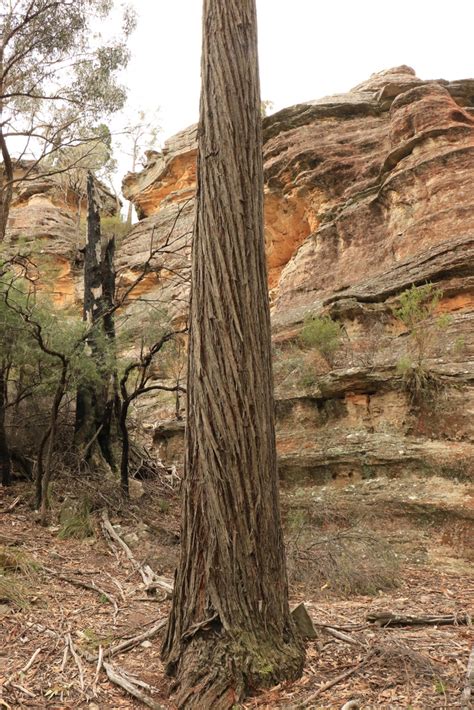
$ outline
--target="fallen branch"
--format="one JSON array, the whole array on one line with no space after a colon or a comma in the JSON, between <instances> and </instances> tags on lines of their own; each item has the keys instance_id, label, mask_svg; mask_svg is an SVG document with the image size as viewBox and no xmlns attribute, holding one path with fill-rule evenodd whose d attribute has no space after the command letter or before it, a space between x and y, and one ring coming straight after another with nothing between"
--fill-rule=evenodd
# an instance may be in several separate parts
<instances>
[{"instance_id":1,"label":"fallen branch","mask_svg":"<svg viewBox=\"0 0 474 710\"><path fill-rule=\"evenodd\" d=\"M109 680L120 687L147 706L155 710L164 710L163 706L156 703L152 697L144 692L140 688L150 689L150 686L129 676L122 670L115 668L110 664L104 662L103 666Z\"/></svg>"},{"instance_id":2,"label":"fallen branch","mask_svg":"<svg viewBox=\"0 0 474 710\"><path fill-rule=\"evenodd\" d=\"M395 614L391 612L378 612L369 614L365 617L367 621L382 627L395 626L433 625L437 626L444 625L472 625L471 617L466 613L462 613L451 615L438 616L432 615L421 616L401 615Z\"/></svg>"},{"instance_id":3,"label":"fallen branch","mask_svg":"<svg viewBox=\"0 0 474 710\"><path fill-rule=\"evenodd\" d=\"M72 655L78 670L80 685L81 687L81 691L84 691L84 677L82 665L79 655L76 650L70 633L67 634L67 639L69 646L70 651Z\"/></svg>"},{"instance_id":4,"label":"fallen branch","mask_svg":"<svg viewBox=\"0 0 474 710\"><path fill-rule=\"evenodd\" d=\"M14 500L8 507L5 512L10 513L8 512L12 512L19 503L21 499L21 498L19 495L18 497L14 499Z\"/></svg>"},{"instance_id":5,"label":"fallen branch","mask_svg":"<svg viewBox=\"0 0 474 710\"><path fill-rule=\"evenodd\" d=\"M97 695L97 686L101 669L103 664L103 656L104 650L102 645L100 645L99 648L99 653L97 663L96 671L93 683L92 685L95 695Z\"/></svg>"},{"instance_id":6,"label":"fallen branch","mask_svg":"<svg viewBox=\"0 0 474 710\"><path fill-rule=\"evenodd\" d=\"M327 625L324 629L325 632L337 639L352 645L357 646L363 646L364 644L360 641L347 634L328 626Z\"/></svg>"},{"instance_id":7,"label":"fallen branch","mask_svg":"<svg viewBox=\"0 0 474 710\"><path fill-rule=\"evenodd\" d=\"M473 693L474 689L474 645L473 647L468 661L467 668L465 686L463 690L461 701L461 706L462 710L469 710L471 707L471 697Z\"/></svg>"},{"instance_id":8,"label":"fallen branch","mask_svg":"<svg viewBox=\"0 0 474 710\"><path fill-rule=\"evenodd\" d=\"M110 658L118 654L132 649L144 641L149 639L156 635L159 631L165 627L167 623L167 618L162 619L147 631L139 635L129 639L127 639L118 644L114 647L111 647L104 652L103 656Z\"/></svg>"},{"instance_id":9,"label":"fallen branch","mask_svg":"<svg viewBox=\"0 0 474 710\"><path fill-rule=\"evenodd\" d=\"M28 690L19 684L15 683L12 683L11 686L16 689L23 693L29 697L34 698L36 697L34 693Z\"/></svg>"},{"instance_id":10,"label":"fallen branch","mask_svg":"<svg viewBox=\"0 0 474 710\"><path fill-rule=\"evenodd\" d=\"M172 598L173 588L173 582L167 578L156 575L148 564L140 564L135 558L129 547L116 531L110 521L107 512L103 511L102 516L103 522L103 526L110 538L114 540L124 551L127 557L133 565L135 569L141 576L147 590L158 588L162 589L167 594L168 598Z\"/></svg>"},{"instance_id":11,"label":"fallen branch","mask_svg":"<svg viewBox=\"0 0 474 710\"><path fill-rule=\"evenodd\" d=\"M355 674L359 670L364 667L367 666L376 654L376 650L373 650L361 661L357 665L341 674L330 681L324 684L315 692L304 701L303 707L307 707L314 702L315 699L338 683Z\"/></svg>"},{"instance_id":12,"label":"fallen branch","mask_svg":"<svg viewBox=\"0 0 474 710\"><path fill-rule=\"evenodd\" d=\"M10 675L4 683L2 687L6 687L10 685L15 688L15 684L12 682L16 676L20 676L28 671L31 667L42 650L43 650L40 646L33 654L30 658L26 665L17 671Z\"/></svg>"}]
</instances>

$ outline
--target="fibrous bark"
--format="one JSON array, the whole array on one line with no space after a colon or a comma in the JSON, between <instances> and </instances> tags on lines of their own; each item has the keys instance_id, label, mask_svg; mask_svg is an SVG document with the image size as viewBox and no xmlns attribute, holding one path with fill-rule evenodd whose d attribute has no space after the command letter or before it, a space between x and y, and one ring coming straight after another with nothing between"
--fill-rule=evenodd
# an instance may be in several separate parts
<instances>
[{"instance_id":1,"label":"fibrous bark","mask_svg":"<svg viewBox=\"0 0 474 710\"><path fill-rule=\"evenodd\" d=\"M188 408L181 557L176 579L176 589L163 652L168 672L176 676L177 702L179 708L230 708L252 690L300 676L305 655L289 614L286 571L279 509L270 344L270 329L263 227L263 178L255 0L204 0L204 26L199 143L197 209L193 247L188 384Z\"/></svg>"}]
</instances>

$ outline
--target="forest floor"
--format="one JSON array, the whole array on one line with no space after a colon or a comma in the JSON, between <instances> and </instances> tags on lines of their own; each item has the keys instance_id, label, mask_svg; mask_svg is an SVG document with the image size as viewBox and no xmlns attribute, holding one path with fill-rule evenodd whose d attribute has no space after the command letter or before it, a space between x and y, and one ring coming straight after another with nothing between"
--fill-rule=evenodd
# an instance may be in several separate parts
<instances>
[{"instance_id":1,"label":"forest floor","mask_svg":"<svg viewBox=\"0 0 474 710\"><path fill-rule=\"evenodd\" d=\"M241 707L271 710L278 708L339 708L352 699L354 708L459 708L466 679L466 669L473 642L472 628L462 615L474 612L474 579L472 567L473 500L467 484L445 479L409 479L376 479L341 485L291 487L282 491L283 516L286 530L292 607L303 601L317 629L317 639L307 642L307 658L303 676L295 683L281 685L246 701ZM113 681L114 671L151 699L150 707L172 709L174 705L167 699L169 685L159 656L163 630L146 635L165 620L170 606L165 593L148 594L139 572L120 545L106 534L100 509L106 507L115 532L127 543L139 565L148 564L156 574L171 578L179 549L178 495L170 487L144 481L142 497L126 508L104 497L76 526L69 524L69 534L89 534L84 539L64 538L64 512L73 499L80 500L82 490L55 483L55 523L45 529L36 522L30 504L30 488L22 483L2 492L0 503L0 708L88 708L94 710L144 707ZM387 626L368 622L367 615L388 612L412 616L451 615L458 621L450 624ZM132 638L132 648L120 650L119 643ZM97 659L109 662L110 679Z\"/></svg>"}]
</instances>

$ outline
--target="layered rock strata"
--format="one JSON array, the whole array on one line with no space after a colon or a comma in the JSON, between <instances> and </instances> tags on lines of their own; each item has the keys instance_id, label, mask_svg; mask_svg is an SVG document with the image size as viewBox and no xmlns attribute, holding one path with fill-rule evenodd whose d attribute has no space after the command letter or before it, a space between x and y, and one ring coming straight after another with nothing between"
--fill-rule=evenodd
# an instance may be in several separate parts
<instances>
[{"instance_id":1,"label":"layered rock strata","mask_svg":"<svg viewBox=\"0 0 474 710\"><path fill-rule=\"evenodd\" d=\"M474 352L473 331L474 275L474 81L421 81L409 67L402 66L374 75L348 93L291 107L264 119L265 207L267 248L274 337L280 467L284 476L305 476L322 480L333 477L369 477L381 471L396 475L406 470L461 477L473 477ZM142 219L125 241L122 259L135 271L146 258L151 244L168 244L171 224L179 244L179 262L185 271L189 250L189 233L192 222L196 151L194 128L169 141L162 154L153 153L143 173L126 177L123 191L136 205ZM393 313L401 293L412 286L431 283L443 294L432 317L423 326L427 333L423 365L437 385L435 393L414 404L399 366L410 354L410 334ZM344 339L331 361L301 347L297 337L308 314L328 314L343 326ZM174 317L184 317L189 284L172 264L166 279L148 283L149 293L167 300L171 294ZM173 440L182 435L179 426L168 432L162 423L156 439L162 453L177 449ZM443 330L436 324L440 314L449 314Z\"/></svg>"}]
</instances>

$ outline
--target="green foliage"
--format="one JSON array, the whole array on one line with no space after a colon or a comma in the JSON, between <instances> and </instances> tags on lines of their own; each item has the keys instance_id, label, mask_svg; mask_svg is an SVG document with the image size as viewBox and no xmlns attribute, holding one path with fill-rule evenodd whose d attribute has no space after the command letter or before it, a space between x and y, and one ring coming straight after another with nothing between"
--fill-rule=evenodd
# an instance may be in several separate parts
<instances>
[{"instance_id":1,"label":"green foliage","mask_svg":"<svg viewBox=\"0 0 474 710\"><path fill-rule=\"evenodd\" d=\"M409 331L409 353L399 359L397 366L397 372L401 377L404 388L413 404L432 399L441 388L441 383L439 379L429 368L426 361L426 355L428 347L435 337L449 326L451 320L450 316L445 314L435 319L436 311L444 293L430 282L420 287L413 286L402 293L399 298L399 305L393 309L394 314L406 327Z\"/></svg>"},{"instance_id":2,"label":"green foliage","mask_svg":"<svg viewBox=\"0 0 474 710\"><path fill-rule=\"evenodd\" d=\"M463 353L466 348L466 340L464 336L459 336L454 340L453 350L456 355Z\"/></svg>"},{"instance_id":3,"label":"green foliage","mask_svg":"<svg viewBox=\"0 0 474 710\"><path fill-rule=\"evenodd\" d=\"M330 360L340 346L343 335L343 330L341 324L334 320L329 316L316 316L310 315L305 319L303 328L300 335L301 342L308 347L314 348L320 352L326 359Z\"/></svg>"},{"instance_id":4,"label":"green foliage","mask_svg":"<svg viewBox=\"0 0 474 710\"><path fill-rule=\"evenodd\" d=\"M432 317L443 295L442 290L435 288L434 284L428 283L419 287L413 286L400 294L399 299L400 305L394 309L394 313L399 320L403 322L410 331L418 329L421 323Z\"/></svg>"},{"instance_id":5,"label":"green foliage","mask_svg":"<svg viewBox=\"0 0 474 710\"><path fill-rule=\"evenodd\" d=\"M113 216L107 215L101 217L101 231L104 236L107 237L115 236L116 247L119 247L124 237L130 230L130 228L119 213Z\"/></svg>"}]
</instances>

